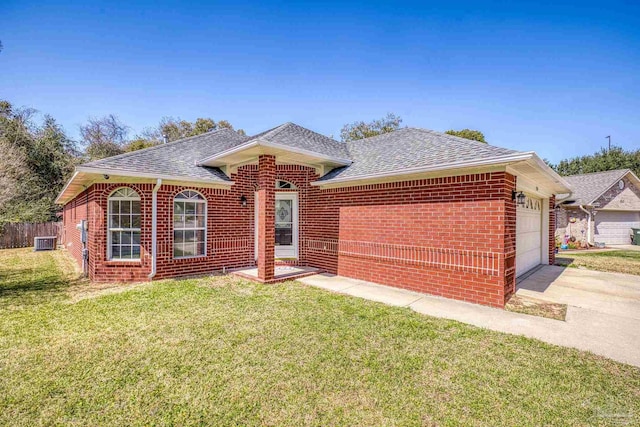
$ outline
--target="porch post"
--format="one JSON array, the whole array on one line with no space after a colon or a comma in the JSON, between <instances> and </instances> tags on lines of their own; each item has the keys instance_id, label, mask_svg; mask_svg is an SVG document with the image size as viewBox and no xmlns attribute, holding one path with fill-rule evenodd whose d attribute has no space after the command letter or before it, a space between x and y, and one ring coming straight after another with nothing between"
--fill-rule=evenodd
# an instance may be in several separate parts
<instances>
[{"instance_id":1,"label":"porch post","mask_svg":"<svg viewBox=\"0 0 640 427\"><path fill-rule=\"evenodd\" d=\"M260 155L258 165L258 200L257 200L259 212L258 217L258 258L257 262L258 270L258 277L260 280L267 281L274 279L274 260L275 230L275 183L276 171L275 156L267 155Z\"/></svg>"}]
</instances>

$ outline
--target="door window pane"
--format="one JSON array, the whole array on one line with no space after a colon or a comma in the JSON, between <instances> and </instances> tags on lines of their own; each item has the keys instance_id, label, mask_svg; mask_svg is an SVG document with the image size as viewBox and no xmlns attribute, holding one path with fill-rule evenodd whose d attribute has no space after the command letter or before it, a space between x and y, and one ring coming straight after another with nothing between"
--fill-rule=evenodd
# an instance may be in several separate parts
<instances>
[{"instance_id":1,"label":"door window pane","mask_svg":"<svg viewBox=\"0 0 640 427\"><path fill-rule=\"evenodd\" d=\"M276 246L287 245L292 245L293 241L292 224L276 224L275 235L275 242Z\"/></svg>"},{"instance_id":2,"label":"door window pane","mask_svg":"<svg viewBox=\"0 0 640 427\"><path fill-rule=\"evenodd\" d=\"M288 223L292 222L292 200L276 200L276 211L275 209L276 217L276 223L280 222L281 223Z\"/></svg>"}]
</instances>

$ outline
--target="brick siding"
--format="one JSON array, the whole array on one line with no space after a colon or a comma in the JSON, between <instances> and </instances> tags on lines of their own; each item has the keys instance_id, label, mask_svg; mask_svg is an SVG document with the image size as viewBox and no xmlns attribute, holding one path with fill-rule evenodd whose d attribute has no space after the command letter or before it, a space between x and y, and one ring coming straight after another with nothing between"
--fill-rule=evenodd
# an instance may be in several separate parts
<instances>
[{"instance_id":1,"label":"brick siding","mask_svg":"<svg viewBox=\"0 0 640 427\"><path fill-rule=\"evenodd\" d=\"M319 177L314 168L294 165L276 165L273 158L267 156L260 161L268 173L260 174L257 165L242 166L230 178L236 183L229 189L215 189L186 186L162 185L158 193L158 213L157 232L158 246L156 279L204 274L219 270L256 265L254 254L254 192L261 191L274 194L275 179L284 179L295 185L298 194L299 204L299 256L296 264L317 267L332 273L466 301L502 307L515 288L515 204L510 198L516 179L508 173L498 172L328 189L309 185ZM85 216L89 221L89 277L96 281L145 281L151 270L151 205L153 184L100 183L92 186L65 206L64 219L69 251L81 263L81 246L75 225ZM141 261L127 262L106 260L106 228L107 200L110 193L122 186L132 187L140 195L142 208ZM198 190L207 199L207 254L203 258L173 259L173 198L184 189ZM267 272L273 268L273 255L265 257L263 269ZM264 229L265 242L274 239ZM241 206L241 195L247 198L246 206ZM550 217L550 232L556 229Z\"/></svg>"}]
</instances>

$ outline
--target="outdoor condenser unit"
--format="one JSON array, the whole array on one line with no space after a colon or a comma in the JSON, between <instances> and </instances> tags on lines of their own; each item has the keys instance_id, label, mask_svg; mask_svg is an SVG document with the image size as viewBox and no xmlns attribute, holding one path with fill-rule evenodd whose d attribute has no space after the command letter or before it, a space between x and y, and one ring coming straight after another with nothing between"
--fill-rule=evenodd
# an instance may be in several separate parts
<instances>
[{"instance_id":1,"label":"outdoor condenser unit","mask_svg":"<svg viewBox=\"0 0 640 427\"><path fill-rule=\"evenodd\" d=\"M57 243L57 236L46 236L42 237L34 237L34 251L40 251L55 250Z\"/></svg>"}]
</instances>

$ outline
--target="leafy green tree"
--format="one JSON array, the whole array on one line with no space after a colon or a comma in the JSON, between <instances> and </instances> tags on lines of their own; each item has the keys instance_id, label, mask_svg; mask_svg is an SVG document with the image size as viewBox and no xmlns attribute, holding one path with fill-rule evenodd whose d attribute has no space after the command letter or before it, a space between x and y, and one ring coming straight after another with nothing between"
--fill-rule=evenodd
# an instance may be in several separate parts
<instances>
[{"instance_id":1,"label":"leafy green tree","mask_svg":"<svg viewBox=\"0 0 640 427\"><path fill-rule=\"evenodd\" d=\"M129 128L124 124L112 113L101 118L94 118L90 117L85 125L80 126L81 142L84 145L86 154L91 161L96 160L124 153L125 145L126 145Z\"/></svg>"},{"instance_id":2,"label":"leafy green tree","mask_svg":"<svg viewBox=\"0 0 640 427\"><path fill-rule=\"evenodd\" d=\"M130 152L151 147L159 144L157 141L138 137L136 139L132 140L127 144L125 145L124 150L126 152Z\"/></svg>"},{"instance_id":3,"label":"leafy green tree","mask_svg":"<svg viewBox=\"0 0 640 427\"><path fill-rule=\"evenodd\" d=\"M14 108L8 101L0 101L0 167L0 224L7 222L39 222L53 219L57 208L53 201L72 172L79 154L74 142L67 138L63 130L52 117L45 115L41 123L37 123L34 119L36 111L28 108Z\"/></svg>"},{"instance_id":4,"label":"leafy green tree","mask_svg":"<svg viewBox=\"0 0 640 427\"><path fill-rule=\"evenodd\" d=\"M556 165L551 165L559 174L564 176L612 170L621 169L631 169L636 175L640 175L640 149L627 151L620 147L614 146L610 149L603 148L598 152L591 155L579 156L569 159L562 160Z\"/></svg>"},{"instance_id":5,"label":"leafy green tree","mask_svg":"<svg viewBox=\"0 0 640 427\"><path fill-rule=\"evenodd\" d=\"M392 113L388 113L385 117L366 123L362 121L359 121L344 125L341 131L341 138L344 142L357 140L371 137L395 131L395 130L399 129L402 119L398 116Z\"/></svg>"},{"instance_id":6,"label":"leafy green tree","mask_svg":"<svg viewBox=\"0 0 640 427\"><path fill-rule=\"evenodd\" d=\"M467 129L463 129L458 131L454 130L448 130L444 133L451 135L467 139L481 142L486 143L485 137L483 133L479 131L475 130Z\"/></svg>"},{"instance_id":7,"label":"leafy green tree","mask_svg":"<svg viewBox=\"0 0 640 427\"><path fill-rule=\"evenodd\" d=\"M145 130L139 138L144 139L158 143L162 142L165 136L169 142L188 137L198 135L222 128L227 128L233 130L235 129L227 120L221 120L217 122L210 118L197 118L195 122L191 122L177 118L169 117L163 117L157 127ZM241 128L236 131L242 135L246 134Z\"/></svg>"},{"instance_id":8,"label":"leafy green tree","mask_svg":"<svg viewBox=\"0 0 640 427\"><path fill-rule=\"evenodd\" d=\"M193 125L191 133L193 135L197 135L201 134L215 130L218 126L215 121L209 118L198 118Z\"/></svg>"}]
</instances>

